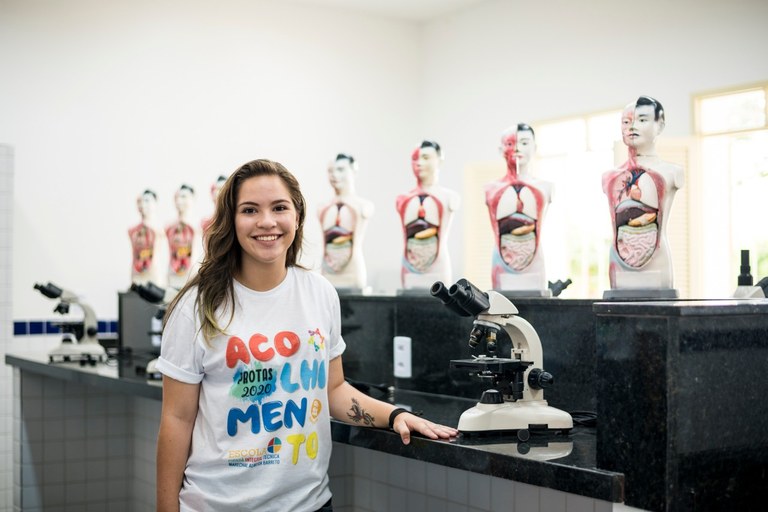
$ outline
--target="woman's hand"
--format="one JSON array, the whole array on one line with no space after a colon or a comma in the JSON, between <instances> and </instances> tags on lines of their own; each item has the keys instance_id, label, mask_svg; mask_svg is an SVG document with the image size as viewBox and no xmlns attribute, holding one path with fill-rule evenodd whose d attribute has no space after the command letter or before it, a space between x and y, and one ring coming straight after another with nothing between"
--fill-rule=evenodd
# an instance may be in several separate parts
<instances>
[{"instance_id":1,"label":"woman's hand","mask_svg":"<svg viewBox=\"0 0 768 512\"><path fill-rule=\"evenodd\" d=\"M411 437L411 432L417 432L431 439L448 439L455 438L459 433L457 429L442 425L437 424L407 412L404 412L397 415L393 422L392 429L401 436L403 444L409 445Z\"/></svg>"}]
</instances>

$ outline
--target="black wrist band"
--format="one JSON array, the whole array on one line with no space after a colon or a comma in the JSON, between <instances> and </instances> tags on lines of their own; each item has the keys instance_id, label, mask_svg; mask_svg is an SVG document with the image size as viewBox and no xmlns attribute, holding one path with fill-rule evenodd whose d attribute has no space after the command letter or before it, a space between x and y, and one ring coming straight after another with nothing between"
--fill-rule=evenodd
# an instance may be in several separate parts
<instances>
[{"instance_id":1,"label":"black wrist band","mask_svg":"<svg viewBox=\"0 0 768 512\"><path fill-rule=\"evenodd\" d=\"M402 413L408 412L410 412L403 408L396 408L390 413L389 418L389 428L393 430L394 421L397 416Z\"/></svg>"}]
</instances>

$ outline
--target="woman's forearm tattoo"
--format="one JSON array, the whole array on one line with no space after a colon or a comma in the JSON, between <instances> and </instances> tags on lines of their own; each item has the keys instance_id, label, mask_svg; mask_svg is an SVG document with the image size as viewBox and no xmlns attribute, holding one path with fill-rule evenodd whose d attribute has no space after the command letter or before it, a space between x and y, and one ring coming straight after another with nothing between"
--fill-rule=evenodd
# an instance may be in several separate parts
<instances>
[{"instance_id":1,"label":"woman's forearm tattoo","mask_svg":"<svg viewBox=\"0 0 768 512\"><path fill-rule=\"evenodd\" d=\"M362 423L367 426L374 426L375 418L361 407L358 401L354 398L352 398L352 405L350 408L350 412L347 413L349 419L357 423L363 422Z\"/></svg>"}]
</instances>

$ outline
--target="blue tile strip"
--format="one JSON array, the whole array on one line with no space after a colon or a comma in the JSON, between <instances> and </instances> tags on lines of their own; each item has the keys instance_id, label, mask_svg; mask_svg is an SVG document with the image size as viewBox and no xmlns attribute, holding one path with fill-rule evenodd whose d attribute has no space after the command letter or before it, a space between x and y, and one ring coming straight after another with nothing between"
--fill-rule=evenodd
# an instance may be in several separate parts
<instances>
[{"instance_id":1,"label":"blue tile strip","mask_svg":"<svg viewBox=\"0 0 768 512\"><path fill-rule=\"evenodd\" d=\"M14 336L28 335L28 323L26 322L18 321L14 321Z\"/></svg>"},{"instance_id":2,"label":"blue tile strip","mask_svg":"<svg viewBox=\"0 0 768 512\"><path fill-rule=\"evenodd\" d=\"M14 320L13 325L13 336L37 335L50 334L57 334L61 333L61 326L62 320L51 320L41 321L37 320L33 321ZM114 333L118 332L118 320L98 320L98 332L101 334Z\"/></svg>"}]
</instances>

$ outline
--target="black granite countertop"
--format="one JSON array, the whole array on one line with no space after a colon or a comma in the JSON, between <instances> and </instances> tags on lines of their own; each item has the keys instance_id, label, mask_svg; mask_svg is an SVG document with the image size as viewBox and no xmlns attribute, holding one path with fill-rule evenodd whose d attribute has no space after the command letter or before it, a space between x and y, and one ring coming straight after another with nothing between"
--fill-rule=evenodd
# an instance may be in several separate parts
<instances>
[{"instance_id":1,"label":"black granite countertop","mask_svg":"<svg viewBox=\"0 0 768 512\"><path fill-rule=\"evenodd\" d=\"M768 299L691 299L690 300L642 301L607 302L596 302L593 306L593 310L597 315L606 316L612 315L633 316L643 315L650 316L708 316L717 317L733 315L745 315L764 314L768 313Z\"/></svg>"},{"instance_id":2,"label":"black granite countertop","mask_svg":"<svg viewBox=\"0 0 768 512\"><path fill-rule=\"evenodd\" d=\"M624 502L624 474L598 469L596 465L596 428L576 426L568 436L541 437L534 434L527 443L519 443L515 437L502 435L480 436L462 436L453 441L435 441L414 435L410 446L403 445L398 435L389 430L366 428L333 421L332 432L334 441L445 466L581 495L610 502ZM38 352L6 354L5 362L22 370L50 377L99 387L105 390L159 400L163 397L160 382L147 380L141 370L146 364L147 360L141 357L113 359L107 363L91 366L74 363L49 364L47 356ZM387 400L439 423L455 426L462 412L475 404L474 400L405 390L383 392L372 386L369 393L376 398Z\"/></svg>"}]
</instances>

